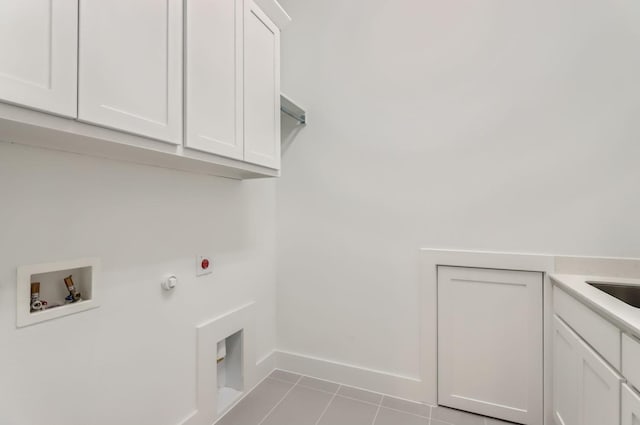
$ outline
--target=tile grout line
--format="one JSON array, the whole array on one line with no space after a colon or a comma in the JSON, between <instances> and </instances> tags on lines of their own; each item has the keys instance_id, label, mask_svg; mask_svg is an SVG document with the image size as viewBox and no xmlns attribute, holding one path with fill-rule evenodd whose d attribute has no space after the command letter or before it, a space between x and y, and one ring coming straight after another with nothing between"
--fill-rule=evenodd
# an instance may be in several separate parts
<instances>
[{"instance_id":1,"label":"tile grout line","mask_svg":"<svg viewBox=\"0 0 640 425\"><path fill-rule=\"evenodd\" d=\"M375 402L367 401L357 398L349 396L342 394L332 392L316 388L302 384L298 384L298 386L304 388L319 392L332 395L334 394L338 397L361 403L367 404L373 406L379 406L381 402ZM341 388L345 386L337 384ZM396 409L391 409L394 410Z\"/></svg>"},{"instance_id":2,"label":"tile grout line","mask_svg":"<svg viewBox=\"0 0 640 425\"><path fill-rule=\"evenodd\" d=\"M306 377L309 378L332 383L337 385L339 389L334 392L329 391L303 384L301 379L296 385L300 387L327 394L334 395L334 394L338 397L378 407L382 402L385 396L378 393L373 393L381 396L380 401L376 402L368 401L339 393L340 388L346 387L347 388L355 388L359 390L359 388L348 386L331 381L326 380L304 375L302 375L302 378ZM396 411L411 414L415 416L425 417L426 416L419 415L389 407L383 406L384 407ZM268 378L289 384L293 382L287 381L269 376ZM423 404L431 409L434 406ZM420 404L412 401L405 400L411 403ZM362 391L369 392L368 390L360 390Z\"/></svg>"},{"instance_id":3,"label":"tile grout line","mask_svg":"<svg viewBox=\"0 0 640 425\"><path fill-rule=\"evenodd\" d=\"M267 376L264 380L268 379L275 380L282 383L291 384L297 385L296 386L320 392L331 395L336 394L336 396L350 400L378 407L380 405L384 396L381 395L380 402L373 402L364 400L354 397L342 394L338 394L337 392L332 392L321 389L300 383L295 383L278 378ZM354 388L340 384L330 381L322 380L324 381L334 383L338 386L338 390L343 387ZM404 411L391 408L388 409L404 412ZM306 377L317 379L319 379L307 376ZM425 406L433 407L429 405ZM303 378L306 376L301 376Z\"/></svg>"},{"instance_id":4,"label":"tile grout line","mask_svg":"<svg viewBox=\"0 0 640 425\"><path fill-rule=\"evenodd\" d=\"M380 400L379 400L377 409L372 422L371 425L375 425L377 418L382 407L382 404L384 400L385 396L386 395L381 395Z\"/></svg>"},{"instance_id":5,"label":"tile grout line","mask_svg":"<svg viewBox=\"0 0 640 425\"><path fill-rule=\"evenodd\" d=\"M302 378L302 374L292 386L276 404L273 408L269 410L269 411L265 416L257 425L262 425L263 423L269 416L284 400L289 394L297 385Z\"/></svg>"},{"instance_id":6,"label":"tile grout line","mask_svg":"<svg viewBox=\"0 0 640 425\"><path fill-rule=\"evenodd\" d=\"M407 400L383 395L379 403L379 407L383 408L397 412L406 414L414 416L421 418L429 419L431 421L432 410L434 406L428 404L415 402L416 401ZM418 404L428 407L429 411L428 416L424 416L419 414L383 405L384 397L388 397L409 402L409 403Z\"/></svg>"},{"instance_id":7,"label":"tile grout line","mask_svg":"<svg viewBox=\"0 0 640 425\"><path fill-rule=\"evenodd\" d=\"M430 423L434 421L435 421L439 424L435 424L433 425L438 425L440 424L445 425L454 425L453 423L446 421L438 419L432 418L428 418L430 419Z\"/></svg>"},{"instance_id":8,"label":"tile grout line","mask_svg":"<svg viewBox=\"0 0 640 425\"><path fill-rule=\"evenodd\" d=\"M431 414L430 412L429 416L425 416L411 412L390 407L386 406L380 405L380 407L396 412L397 412L425 419L431 419ZM452 425L454 424L449 424Z\"/></svg>"},{"instance_id":9,"label":"tile grout line","mask_svg":"<svg viewBox=\"0 0 640 425\"><path fill-rule=\"evenodd\" d=\"M339 384L338 390L334 393L316 388L304 385L299 383L297 386L315 391L333 395L332 402L334 397L338 397L361 403L383 408L396 412L405 414L425 419L431 419L431 410L434 406L429 405L425 404L423 405L429 408L429 414L426 416L404 410L382 405L384 395L378 403L374 403L356 398L343 395L344 394L338 394L339 389L345 386ZM440 421L444 424L449 425L454 425L447 422Z\"/></svg>"},{"instance_id":10,"label":"tile grout line","mask_svg":"<svg viewBox=\"0 0 640 425\"><path fill-rule=\"evenodd\" d=\"M330 391L321 389L300 383L297 386L308 389L332 395L336 394L337 396L337 392L335 391ZM339 388L343 385L338 384L338 388ZM346 397L344 398L348 398L350 397ZM343 397L342 395L339 396Z\"/></svg>"},{"instance_id":11,"label":"tile grout line","mask_svg":"<svg viewBox=\"0 0 640 425\"><path fill-rule=\"evenodd\" d=\"M351 388L381 396L381 401L386 397L403 401L416 404L422 404L426 406L433 407L432 405L418 402L414 400L406 398L394 396L389 394L379 392L355 386L348 385L335 381L327 379L316 377L318 376L303 375L299 373L284 369L275 368L274 370L285 372L303 377L306 377L335 384L344 387ZM286 381L282 379L278 378L274 378L269 375L268 374L268 378L280 380L284 382L290 383L290 381ZM353 400L360 401L364 401L356 398L352 398ZM318 390L316 388L308 387L309 388ZM367 402L371 404L375 404L376 403ZM351 398L350 396L345 398ZM328 391L324 391L328 393ZM339 395L343 397L345 396Z\"/></svg>"},{"instance_id":12,"label":"tile grout line","mask_svg":"<svg viewBox=\"0 0 640 425\"><path fill-rule=\"evenodd\" d=\"M366 404L373 406L377 406L376 407L380 405L380 403L374 403L367 401L362 400L357 398L346 396L343 394L335 394L339 397L353 401L354 401Z\"/></svg>"},{"instance_id":13,"label":"tile grout line","mask_svg":"<svg viewBox=\"0 0 640 425\"><path fill-rule=\"evenodd\" d=\"M262 425L273 412L286 398L296 387L303 388L331 395L333 395L314 425L318 425L323 418L336 397L338 397L373 406L378 406L371 425L375 425L377 419L382 408L401 413L428 420L427 425L435 425L439 424L446 425L454 425L448 422L433 418L433 410L437 407L426 403L420 403L408 400L404 400L414 404L421 404L429 408L427 416L391 407L383 406L385 397L396 398L377 393L373 393L381 395L379 401L375 403L340 394L339 393L342 388L358 388L348 386L330 381L299 374L295 382L267 375L261 382L265 381L269 379L292 385L292 386L266 415L259 421L257 425ZM336 390L332 392L302 384L304 377L337 384ZM488 418L481 415L474 415L482 418L482 423L479 425L489 425ZM251 390L252 392L259 384ZM361 391L371 392L366 390Z\"/></svg>"},{"instance_id":14,"label":"tile grout line","mask_svg":"<svg viewBox=\"0 0 640 425\"><path fill-rule=\"evenodd\" d=\"M281 378L273 377L270 375L266 378L264 379L269 379L277 381L282 383L293 384L295 385L297 381L299 378L296 379L296 382L286 380Z\"/></svg>"},{"instance_id":15,"label":"tile grout line","mask_svg":"<svg viewBox=\"0 0 640 425\"><path fill-rule=\"evenodd\" d=\"M315 421L315 425L318 425L322 419L332 403L336 397L339 390L342 386L343 385L339 384L334 393L332 397L327 405L316 422Z\"/></svg>"},{"instance_id":16,"label":"tile grout line","mask_svg":"<svg viewBox=\"0 0 640 425\"><path fill-rule=\"evenodd\" d=\"M370 405L379 407L375 417L381 408L383 408L397 412L414 416L420 418L427 419L431 422L431 417L434 406L424 403L420 403L406 399L388 396L383 394L360 389L361 391L370 392L381 396L379 401L375 403L344 395L338 393L341 387L345 387L358 389L360 388L347 386L328 380L322 379L300 374L296 374L299 376L293 386L304 388L328 394L333 395L330 404L334 400L336 396L343 398ZM392 407L382 405L385 397L388 397L404 401L415 404L421 404L429 408L429 412L428 416L425 416ZM302 381L305 377L322 381L333 383L337 385L337 389L333 392L328 391L302 384ZM272 379L284 383L290 384L293 382L278 378L269 375L264 379ZM283 400L293 388L293 387L284 395ZM454 425L447 422L441 421L443 424L450 425ZM261 425L264 419L257 424ZM270 411L267 416L272 412Z\"/></svg>"},{"instance_id":17,"label":"tile grout line","mask_svg":"<svg viewBox=\"0 0 640 425\"><path fill-rule=\"evenodd\" d=\"M372 421L371 425L375 425L378 416L382 406L380 403L377 408L376 412ZM381 400L382 402L382 399Z\"/></svg>"}]
</instances>

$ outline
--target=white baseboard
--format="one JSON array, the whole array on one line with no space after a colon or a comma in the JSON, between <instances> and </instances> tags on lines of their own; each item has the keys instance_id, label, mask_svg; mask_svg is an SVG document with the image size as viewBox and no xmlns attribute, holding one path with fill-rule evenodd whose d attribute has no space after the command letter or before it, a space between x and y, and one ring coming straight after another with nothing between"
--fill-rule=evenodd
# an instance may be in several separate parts
<instances>
[{"instance_id":1,"label":"white baseboard","mask_svg":"<svg viewBox=\"0 0 640 425\"><path fill-rule=\"evenodd\" d=\"M253 383L254 387L256 385L266 378L276 367L276 357L277 351L273 350L266 355L258 360L256 366L256 373L257 381Z\"/></svg>"},{"instance_id":2,"label":"white baseboard","mask_svg":"<svg viewBox=\"0 0 640 425\"><path fill-rule=\"evenodd\" d=\"M322 379L404 399L427 402L427 400L422 400L422 383L419 379L337 362L301 354L283 351L274 352L276 368Z\"/></svg>"},{"instance_id":3,"label":"white baseboard","mask_svg":"<svg viewBox=\"0 0 640 425\"><path fill-rule=\"evenodd\" d=\"M414 401L422 401L420 394L422 383L419 379L389 373L346 364L290 352L274 350L259 360L256 365L255 374L256 379L252 386L234 405L238 403L271 373L275 369L279 369L355 387L382 394ZM190 425L196 416L197 410L184 420L180 425Z\"/></svg>"}]
</instances>

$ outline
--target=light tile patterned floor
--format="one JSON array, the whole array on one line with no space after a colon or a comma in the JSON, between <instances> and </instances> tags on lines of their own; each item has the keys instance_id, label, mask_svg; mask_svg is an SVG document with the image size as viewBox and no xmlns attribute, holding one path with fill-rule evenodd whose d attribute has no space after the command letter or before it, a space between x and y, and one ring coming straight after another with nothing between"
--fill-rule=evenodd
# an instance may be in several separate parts
<instances>
[{"instance_id":1,"label":"light tile patterned floor","mask_svg":"<svg viewBox=\"0 0 640 425\"><path fill-rule=\"evenodd\" d=\"M512 425L508 423L443 407L434 407L423 404L411 402L288 372L276 370L223 417L215 425Z\"/></svg>"}]
</instances>

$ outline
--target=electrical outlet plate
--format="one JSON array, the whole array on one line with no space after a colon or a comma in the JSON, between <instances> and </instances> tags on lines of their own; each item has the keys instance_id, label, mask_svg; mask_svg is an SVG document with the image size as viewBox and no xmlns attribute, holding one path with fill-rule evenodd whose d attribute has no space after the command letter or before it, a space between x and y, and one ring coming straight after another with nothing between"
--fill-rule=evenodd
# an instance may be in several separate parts
<instances>
[{"instance_id":1,"label":"electrical outlet plate","mask_svg":"<svg viewBox=\"0 0 640 425\"><path fill-rule=\"evenodd\" d=\"M211 274L213 270L213 261L211 256L205 255L198 255L196 259L196 276L201 276Z\"/></svg>"}]
</instances>

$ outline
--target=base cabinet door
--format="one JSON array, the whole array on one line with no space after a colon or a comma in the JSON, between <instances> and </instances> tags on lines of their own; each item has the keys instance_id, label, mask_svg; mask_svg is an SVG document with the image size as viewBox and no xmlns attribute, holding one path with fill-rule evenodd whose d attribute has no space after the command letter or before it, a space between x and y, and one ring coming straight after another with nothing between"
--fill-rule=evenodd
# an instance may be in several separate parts
<instances>
[{"instance_id":1,"label":"base cabinet door","mask_svg":"<svg viewBox=\"0 0 640 425\"><path fill-rule=\"evenodd\" d=\"M581 384L580 393L582 398L581 403L581 425L596 425L609 424L616 425L620 424L620 391L622 379L614 369L585 343L581 341L583 354L580 367L580 380Z\"/></svg>"},{"instance_id":2,"label":"base cabinet door","mask_svg":"<svg viewBox=\"0 0 640 425\"><path fill-rule=\"evenodd\" d=\"M556 425L580 425L579 420L580 414L579 379L580 375L579 370L581 359L580 348L580 344L577 336L557 317L554 317L553 360L553 375L554 379L553 394L553 415Z\"/></svg>"},{"instance_id":3,"label":"base cabinet door","mask_svg":"<svg viewBox=\"0 0 640 425\"><path fill-rule=\"evenodd\" d=\"M276 169L280 169L280 32L276 26L255 4L252 0L246 0L247 7L244 27L245 45L244 58L245 62L244 89L244 161Z\"/></svg>"},{"instance_id":4,"label":"base cabinet door","mask_svg":"<svg viewBox=\"0 0 640 425\"><path fill-rule=\"evenodd\" d=\"M183 5L181 0L80 0L79 35L79 120L176 144L182 144L182 81Z\"/></svg>"},{"instance_id":5,"label":"base cabinet door","mask_svg":"<svg viewBox=\"0 0 640 425\"><path fill-rule=\"evenodd\" d=\"M23 106L68 117L75 118L77 114L77 34L78 0L0 0L0 101L17 104Z\"/></svg>"},{"instance_id":6,"label":"base cabinet door","mask_svg":"<svg viewBox=\"0 0 640 425\"><path fill-rule=\"evenodd\" d=\"M622 396L621 411L621 425L640 425L640 395L625 383L622 387L622 391L621 398Z\"/></svg>"},{"instance_id":7,"label":"base cabinet door","mask_svg":"<svg viewBox=\"0 0 640 425\"><path fill-rule=\"evenodd\" d=\"M542 303L543 273L452 267L438 267L438 402L442 405L522 424L541 425L543 416L543 307Z\"/></svg>"},{"instance_id":8,"label":"base cabinet door","mask_svg":"<svg viewBox=\"0 0 640 425\"><path fill-rule=\"evenodd\" d=\"M553 371L554 375L553 414L556 425L601 425L605 424L620 425L621 386L623 379L609 364L594 351L574 332L559 318L554 316L554 358Z\"/></svg>"}]
</instances>

